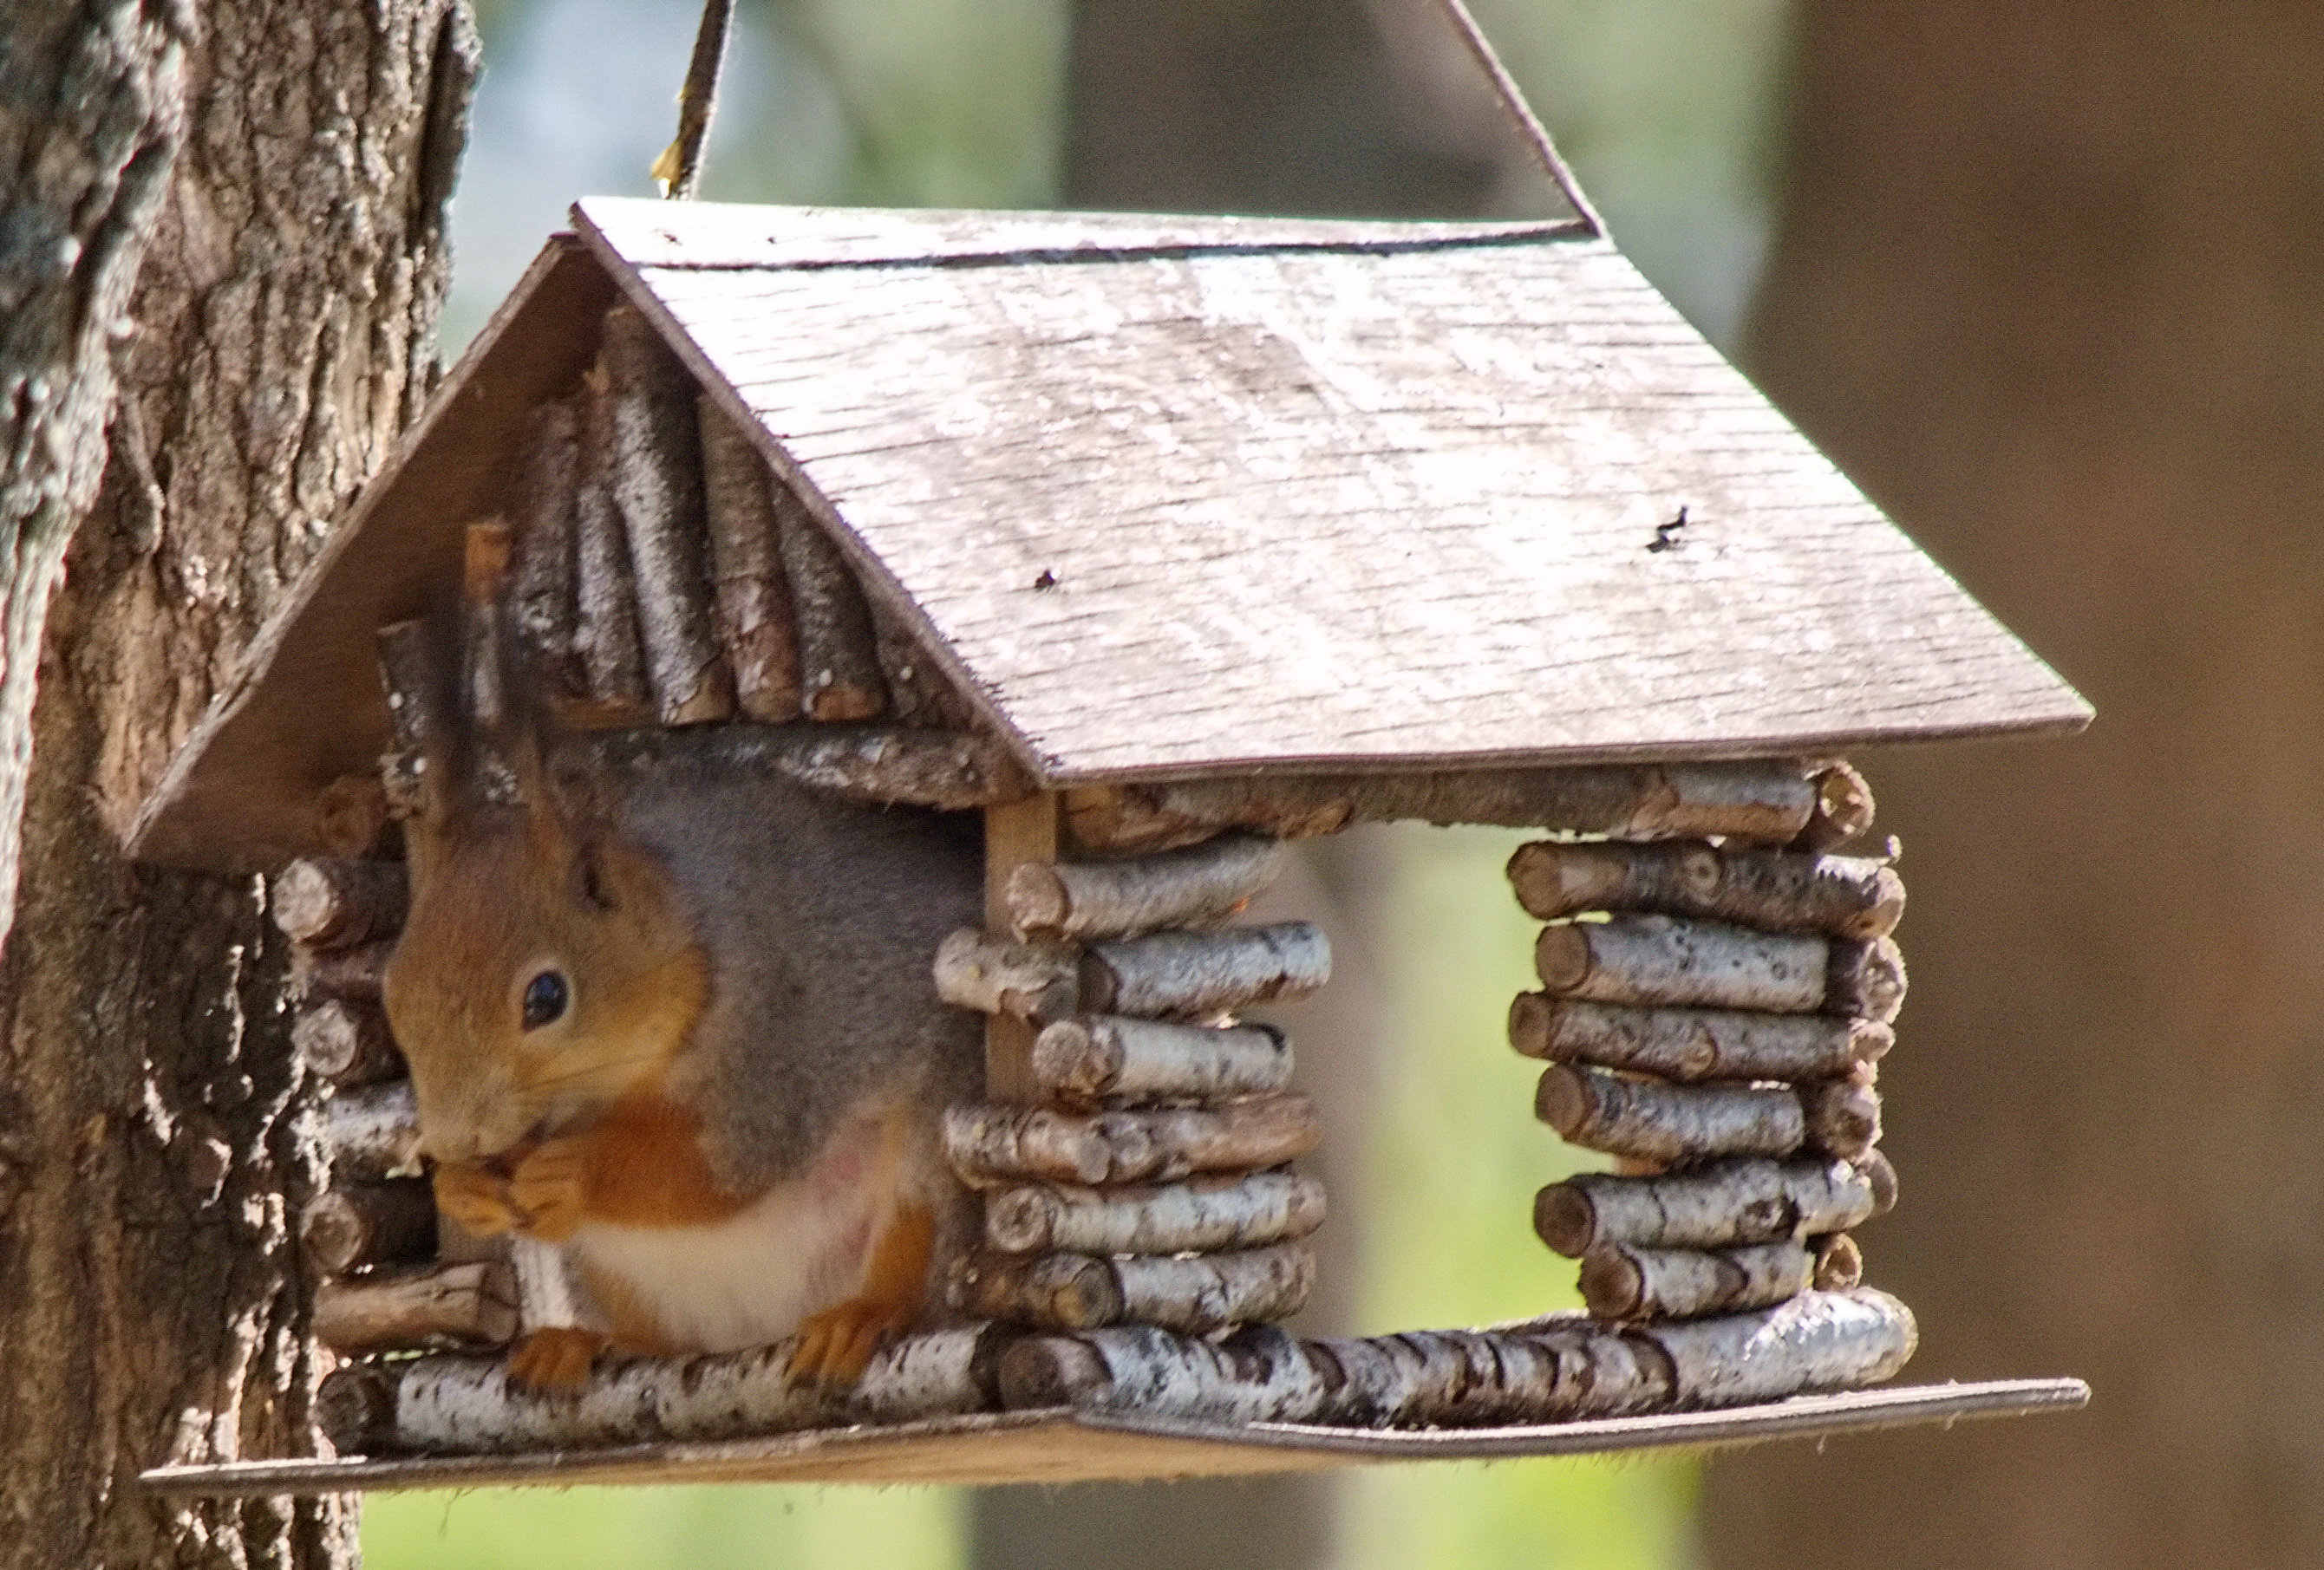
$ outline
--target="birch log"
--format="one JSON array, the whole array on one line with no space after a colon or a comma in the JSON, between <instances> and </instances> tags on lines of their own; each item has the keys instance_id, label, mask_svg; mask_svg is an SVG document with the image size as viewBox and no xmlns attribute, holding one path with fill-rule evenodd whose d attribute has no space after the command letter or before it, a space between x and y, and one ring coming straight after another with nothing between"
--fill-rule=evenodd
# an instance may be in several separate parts
<instances>
[{"instance_id":1,"label":"birch log","mask_svg":"<svg viewBox=\"0 0 2324 1570\"><path fill-rule=\"evenodd\" d=\"M1268 1026L1205 1027L1100 1015L1059 1021L1046 1027L1034 1041L1032 1069L1039 1086L1068 1106L1184 1102L1207 1103L1282 1089L1288 1084L1293 1065L1290 1046L1280 1032Z\"/></svg>"},{"instance_id":2,"label":"birch log","mask_svg":"<svg viewBox=\"0 0 2324 1570\"><path fill-rule=\"evenodd\" d=\"M711 561L716 586L716 619L718 636L733 672L738 709L752 720L778 723L796 720L804 713L799 648L790 590L778 547L777 524L765 461L706 392L696 401Z\"/></svg>"},{"instance_id":3,"label":"birch log","mask_svg":"<svg viewBox=\"0 0 2324 1570\"><path fill-rule=\"evenodd\" d=\"M1398 776L1297 776L1080 788L1065 794L1066 821L1076 846L1092 852L1146 853L1191 844L1233 827L1286 840L1331 833L1357 822L1416 821L1547 828L1631 840L1732 838L1779 844L1794 840L1808 824L1817 794L1798 767L1782 762L1717 765L1477 770Z\"/></svg>"},{"instance_id":4,"label":"birch log","mask_svg":"<svg viewBox=\"0 0 2324 1570\"><path fill-rule=\"evenodd\" d=\"M1799 849L1818 853L1850 841L1869 830L1875 819L1875 798L1863 775L1843 761L1831 766L1812 776L1813 807L1795 842Z\"/></svg>"},{"instance_id":5,"label":"birch log","mask_svg":"<svg viewBox=\"0 0 2324 1570\"><path fill-rule=\"evenodd\" d=\"M1222 835L1200 846L1148 857L1116 861L1025 863L1012 873L1005 893L1012 921L1019 936L1080 940L1119 937L1208 922L1236 912L1278 877L1286 855L1280 841L1240 832Z\"/></svg>"},{"instance_id":6,"label":"birch log","mask_svg":"<svg viewBox=\"0 0 2324 1570\"><path fill-rule=\"evenodd\" d=\"M1259 1247L1179 1257L1104 1258L1075 1253L1050 1253L1024 1258L998 1255L970 1255L956 1264L950 1285L952 1306L975 1317L1057 1329L1088 1329L1127 1322L1155 1325L1189 1335L1209 1334L1240 1324L1273 1322L1303 1308L1314 1287L1314 1252L1303 1243L1285 1242Z\"/></svg>"},{"instance_id":7,"label":"birch log","mask_svg":"<svg viewBox=\"0 0 2324 1570\"><path fill-rule=\"evenodd\" d=\"M583 701L570 718L591 726L619 727L646 723L651 717L640 638L636 590L623 520L616 499L617 442L611 375L602 359L584 377L579 397L580 486L576 504L576 654Z\"/></svg>"},{"instance_id":8,"label":"birch log","mask_svg":"<svg viewBox=\"0 0 2324 1570\"><path fill-rule=\"evenodd\" d=\"M1809 1289L1816 1257L1804 1244L1786 1241L1711 1251L1687 1249L1646 1249L1618 1244L1597 1247L1583 1255L1579 1280L1585 1304L1592 1317L1607 1319L1680 1319L1770 1307Z\"/></svg>"},{"instance_id":9,"label":"birch log","mask_svg":"<svg viewBox=\"0 0 2324 1570\"><path fill-rule=\"evenodd\" d=\"M372 1087L340 1089L328 1097L325 1110L326 1142L331 1152L333 1180L374 1180L417 1171L420 1136L416 1096L409 1079Z\"/></svg>"},{"instance_id":10,"label":"birch log","mask_svg":"<svg viewBox=\"0 0 2324 1570\"><path fill-rule=\"evenodd\" d=\"M1326 1204L1323 1185L1313 1179L1281 1171L1259 1171L1237 1178L1194 1179L1157 1187L1096 1189L1047 1184L1007 1188L986 1193L983 1205L985 1241L997 1251L1019 1255L1055 1252L1103 1255L1130 1254L1157 1255L1251 1247L1307 1236L1323 1222Z\"/></svg>"},{"instance_id":11,"label":"birch log","mask_svg":"<svg viewBox=\"0 0 2324 1570\"><path fill-rule=\"evenodd\" d=\"M573 400L558 400L536 407L527 421L518 486L514 569L509 592L515 629L534 669L559 692L575 685L576 578L576 516L580 482L579 430L576 408Z\"/></svg>"},{"instance_id":12,"label":"birch log","mask_svg":"<svg viewBox=\"0 0 2324 1570\"><path fill-rule=\"evenodd\" d=\"M945 1114L945 1142L949 1161L964 1181L980 1188L1000 1187L1029 1179L1093 1185L1175 1181L1198 1172L1245 1171L1272 1167L1309 1152L1320 1143L1321 1126L1313 1104L1304 1095L1286 1094L1250 1098L1205 1109L1106 1112L1084 1115L1009 1105L954 1106Z\"/></svg>"},{"instance_id":13,"label":"birch log","mask_svg":"<svg viewBox=\"0 0 2324 1570\"><path fill-rule=\"evenodd\" d=\"M1885 1056L1895 1042L1889 1026L1872 1020L1813 1015L1771 1015L1742 1011L1643 1008L1564 999L1530 993L1518 995L1510 1007L1509 1035L1512 1046L1527 1057L1646 1073L1683 1082L1713 1079L1799 1081L1836 1077Z\"/></svg>"},{"instance_id":14,"label":"birch log","mask_svg":"<svg viewBox=\"0 0 2324 1570\"><path fill-rule=\"evenodd\" d=\"M384 1015L378 1008L326 997L300 1008L292 1024L291 1044L309 1071L343 1089L372 1085L401 1076L409 1070L393 1042Z\"/></svg>"},{"instance_id":15,"label":"birch log","mask_svg":"<svg viewBox=\"0 0 2324 1570\"><path fill-rule=\"evenodd\" d=\"M1907 1307L1888 1294L1861 1287L1844 1292L1807 1291L1776 1307L1753 1313L1643 1327L1638 1334L1658 1345L1671 1361L1678 1403L1691 1407L1715 1407L1768 1400L1803 1392L1861 1388L1891 1378L1904 1366L1917 1346L1917 1327Z\"/></svg>"},{"instance_id":16,"label":"birch log","mask_svg":"<svg viewBox=\"0 0 2324 1570\"><path fill-rule=\"evenodd\" d=\"M863 595L842 552L788 485L776 484L770 494L777 519L779 549L792 596L807 712L820 721L865 721L888 710L888 697L878 657L876 636Z\"/></svg>"},{"instance_id":17,"label":"birch log","mask_svg":"<svg viewBox=\"0 0 2324 1570\"><path fill-rule=\"evenodd\" d=\"M882 804L911 804L955 812L1020 800L1031 794L1031 785L1000 743L983 736L883 727L801 723L781 726L735 724L677 730L632 730L589 736L577 741L601 767L638 775L669 767L775 775L847 799Z\"/></svg>"},{"instance_id":18,"label":"birch log","mask_svg":"<svg viewBox=\"0 0 2324 1570\"><path fill-rule=\"evenodd\" d=\"M785 1372L795 1341L732 1354L628 1360L601 1370L577 1394L540 1395L508 1388L501 1360L447 1355L425 1357L361 1372L357 1380L388 1379L387 1400L374 1392L336 1398L327 1379L321 1406L368 1426L359 1432L330 1436L342 1452L498 1453L586 1447L661 1440L706 1441L871 1421L894 1423L987 1408L986 1370L1010 1333L992 1327L967 1327L903 1337L878 1350L853 1391L837 1393L791 1382Z\"/></svg>"},{"instance_id":19,"label":"birch log","mask_svg":"<svg viewBox=\"0 0 2324 1570\"><path fill-rule=\"evenodd\" d=\"M1536 968L1546 992L1554 996L1645 1006L1699 1006L1781 1013L1812 1013L1823 1005L1831 945L1821 938L1766 933L1720 923L1649 915L1618 915L1602 923L1575 923L1545 927L1536 945Z\"/></svg>"},{"instance_id":20,"label":"birch log","mask_svg":"<svg viewBox=\"0 0 2324 1570\"><path fill-rule=\"evenodd\" d=\"M1572 1144L1647 1161L1687 1161L1721 1156L1785 1156L1799 1149L1807 1137L1801 1098L1788 1087L1760 1088L1721 1085L1678 1086L1628 1080L1597 1069L1553 1064L1543 1075L1536 1091L1536 1114Z\"/></svg>"},{"instance_id":21,"label":"birch log","mask_svg":"<svg viewBox=\"0 0 2324 1570\"><path fill-rule=\"evenodd\" d=\"M358 1269L408 1263L435 1253L437 1213L431 1184L426 1179L411 1178L369 1184L345 1184L317 1196L300 1212L299 1235L309 1264L325 1274L342 1275Z\"/></svg>"},{"instance_id":22,"label":"birch log","mask_svg":"<svg viewBox=\"0 0 2324 1570\"><path fill-rule=\"evenodd\" d=\"M1079 975L1081 1004L1089 1011L1152 1017L1201 1017L1259 1002L1294 999L1310 995L1329 981L1330 945L1319 927L1301 922L1201 932L1172 932L1094 943L1083 957Z\"/></svg>"},{"instance_id":23,"label":"birch log","mask_svg":"<svg viewBox=\"0 0 2324 1570\"><path fill-rule=\"evenodd\" d=\"M733 713L733 679L718 647L711 607L711 579L706 554L700 443L695 427L696 385L641 311L625 302L609 308L604 322L604 362L609 373L613 444L613 488L632 565L640 640L650 693L662 724L680 725L723 720Z\"/></svg>"},{"instance_id":24,"label":"birch log","mask_svg":"<svg viewBox=\"0 0 2324 1570\"><path fill-rule=\"evenodd\" d=\"M293 862L273 879L270 889L272 910L277 927L296 943L317 949L343 948L373 939L391 937L401 930L408 906L408 878L401 862L335 858L305 858Z\"/></svg>"},{"instance_id":25,"label":"birch log","mask_svg":"<svg viewBox=\"0 0 2324 1570\"><path fill-rule=\"evenodd\" d=\"M1529 914L1547 921L1585 911L1649 912L1729 922L1762 931L1868 940L1891 932L1904 911L1904 885L1893 868L1879 859L1813 855L1682 842L1654 844L1538 842L1518 848L1507 868L1519 903Z\"/></svg>"},{"instance_id":26,"label":"birch log","mask_svg":"<svg viewBox=\"0 0 2324 1570\"><path fill-rule=\"evenodd\" d=\"M1485 1332L1420 1332L1388 1337L1301 1341L1272 1327L1250 1327L1218 1341L1185 1338L1155 1327L1132 1326L1017 1341L998 1360L1001 1403L1013 1410L1059 1406L1130 1409L1219 1421L1418 1426L1554 1421L1686 1407L1733 1406L1810 1391L1859 1388L1893 1376L1911 1355L1917 1336L1909 1311L1887 1295L1860 1288L1842 1294L1809 1291L1771 1308L1698 1321L1613 1328L1569 1316Z\"/></svg>"},{"instance_id":27,"label":"birch log","mask_svg":"<svg viewBox=\"0 0 2324 1570\"><path fill-rule=\"evenodd\" d=\"M939 946L933 969L939 997L954 1006L1033 1021L1052 1021L1074 1013L1080 1003L1079 954L1059 943L1012 943L974 929L962 929L947 936Z\"/></svg>"},{"instance_id":28,"label":"birch log","mask_svg":"<svg viewBox=\"0 0 2324 1570\"><path fill-rule=\"evenodd\" d=\"M1592 1249L1625 1246L1650 1249L1710 1249L1806 1238L1854 1227L1877 1212L1877 1191L1870 1169L1844 1162L1740 1159L1725 1161L1680 1174L1634 1178L1599 1173L1582 1174L1540 1189L1535 1203L1535 1231L1551 1249L1568 1257L1580 1257Z\"/></svg>"},{"instance_id":29,"label":"birch log","mask_svg":"<svg viewBox=\"0 0 2324 1570\"><path fill-rule=\"evenodd\" d=\"M1864 942L1842 941L1833 943L1828 969L1825 1009L1831 1014L1860 1016L1885 1023L1892 1022L1901 1010L1908 982L1900 950L1892 940L1882 938Z\"/></svg>"},{"instance_id":30,"label":"birch log","mask_svg":"<svg viewBox=\"0 0 2324 1570\"><path fill-rule=\"evenodd\" d=\"M316 1292L313 1327L317 1340L343 1355L447 1346L482 1347L505 1345L517 1330L517 1309L514 1285L504 1262L483 1262L433 1266L323 1283Z\"/></svg>"}]
</instances>

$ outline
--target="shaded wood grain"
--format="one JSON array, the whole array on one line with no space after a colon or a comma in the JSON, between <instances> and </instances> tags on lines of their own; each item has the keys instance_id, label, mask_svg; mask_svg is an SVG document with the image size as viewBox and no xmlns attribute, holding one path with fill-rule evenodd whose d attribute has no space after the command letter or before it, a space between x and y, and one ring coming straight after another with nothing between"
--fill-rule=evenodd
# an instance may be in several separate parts
<instances>
[{"instance_id":1,"label":"shaded wood grain","mask_svg":"<svg viewBox=\"0 0 2324 1570\"><path fill-rule=\"evenodd\" d=\"M541 1450L488 1455L266 1460L152 1468L139 1475L139 1487L157 1496L251 1497L429 1488L733 1482L991 1484L1273 1474L1423 1460L1494 1459L1753 1444L1927 1425L1949 1427L1962 1419L2072 1411L2088 1404L2089 1386L2077 1379L2035 1379L1935 1384L1805 1396L1723 1409L1462 1428L1363 1428L1298 1424L1230 1425L1131 1411L1043 1409L849 1426L723 1443L650 1441L586 1450ZM358 1430L382 1409L358 1400L349 1413Z\"/></svg>"}]
</instances>

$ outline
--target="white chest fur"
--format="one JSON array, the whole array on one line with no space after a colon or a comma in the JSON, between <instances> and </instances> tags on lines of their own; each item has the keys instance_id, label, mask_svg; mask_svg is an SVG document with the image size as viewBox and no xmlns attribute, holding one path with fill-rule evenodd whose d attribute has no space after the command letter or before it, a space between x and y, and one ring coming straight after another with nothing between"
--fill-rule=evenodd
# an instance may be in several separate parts
<instances>
[{"instance_id":1,"label":"white chest fur","mask_svg":"<svg viewBox=\"0 0 2324 1570\"><path fill-rule=\"evenodd\" d=\"M678 1350L723 1352L764 1345L791 1335L805 1318L856 1293L862 1286L872 1240L888 1222L894 1198L891 1165L880 1158L878 1130L858 1128L845 1132L806 1175L774 1188L742 1210L719 1222L696 1226L650 1227L589 1221L577 1229L567 1245L590 1276L604 1275Z\"/></svg>"}]
</instances>

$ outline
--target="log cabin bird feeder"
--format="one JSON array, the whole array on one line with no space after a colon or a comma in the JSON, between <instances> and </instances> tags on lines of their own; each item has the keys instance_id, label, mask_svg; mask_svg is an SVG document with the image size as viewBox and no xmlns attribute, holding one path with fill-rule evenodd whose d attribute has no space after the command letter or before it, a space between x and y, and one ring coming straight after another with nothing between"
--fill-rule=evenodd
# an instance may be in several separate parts
<instances>
[{"instance_id":1,"label":"log cabin bird feeder","mask_svg":"<svg viewBox=\"0 0 2324 1570\"><path fill-rule=\"evenodd\" d=\"M1665 301L1591 221L1441 224L770 207L592 198L577 205L269 627L134 825L142 858L273 877L273 910L297 948L297 1048L329 1082L333 1184L302 1220L329 1375L321 1456L158 1467L147 1486L200 1494L685 1479L985 1483L1241 1473L1753 1440L2080 1405L2074 1380L1886 1388L1915 1345L1910 1311L1863 1281L1854 1230L1895 1201L1875 1080L1904 991L1895 869L1861 849L1873 798L1840 753L1851 745L2075 730L2089 707L1907 539ZM784 1349L607 1365L578 1398L512 1392L493 1349L575 1311L554 1250L466 1240L439 1222L415 1161L414 1104L377 999L405 896L396 843L427 720L419 620L466 584L470 626L506 625L554 683L559 712L607 767L777 774L853 799L984 815L988 919L936 956L936 990L988 1017L988 1100L949 1114L948 1157L985 1205L982 1245L945 1284L962 1323L890 1344L845 1398L787 1386ZM1511 1042L1544 1062L1536 1107L1560 1135L1619 1162L1536 1196L1536 1230L1579 1264L1586 1309L1493 1328L1311 1339L1277 1327L1307 1295L1322 1190L1290 1165L1321 1136L1280 1037L1235 1012L1323 985L1330 959L1314 928L1231 924L1296 840L1392 819L1533 828L1509 877L1540 932L1539 988L1514 1000Z\"/></svg>"}]
</instances>

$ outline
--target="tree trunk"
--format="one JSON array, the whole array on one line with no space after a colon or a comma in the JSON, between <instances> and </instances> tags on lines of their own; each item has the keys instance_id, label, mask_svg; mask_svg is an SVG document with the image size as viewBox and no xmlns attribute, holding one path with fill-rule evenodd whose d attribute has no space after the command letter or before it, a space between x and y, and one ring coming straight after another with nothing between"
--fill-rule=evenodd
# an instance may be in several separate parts
<instances>
[{"instance_id":1,"label":"tree trunk","mask_svg":"<svg viewBox=\"0 0 2324 1570\"><path fill-rule=\"evenodd\" d=\"M317 1368L288 1229L316 1186L319 1152L310 1083L290 1052L278 991L284 959L253 884L127 867L116 836L179 740L232 675L246 640L424 398L435 373L432 336L447 266L441 225L475 64L458 0L384 0L359 8L300 0L214 0L193 25L154 3L183 43L189 121L115 353L120 392L102 491L79 532L42 645L15 928L0 981L0 1565L352 1565L354 1510L332 1501L168 1508L140 1498L133 1476L153 1463L304 1451ZM129 7L53 5L0 20L9 73L23 71L31 50L87 48ZM105 298L96 288L73 299L11 297L9 333ZM20 475L0 482L19 520ZM69 515L59 486L42 528ZM18 565L10 636L28 577Z\"/></svg>"},{"instance_id":2,"label":"tree trunk","mask_svg":"<svg viewBox=\"0 0 2324 1570\"><path fill-rule=\"evenodd\" d=\"M1914 990L1884 1072L1905 1203L1865 1233L1868 1278L1914 1305L1926 1337L1914 1378L2078 1373L2095 1387L2087 1414L1757 1453L1710 1469L1705 1551L1720 1566L2287 1566L2324 1562L2324 1365L2314 1354L2324 1257L2324 1067L2316 1023L2324 1012L2324 547L2314 500L2324 490L2323 13L2311 6L1948 2L1910 7L1809 4L1799 32L1797 119L1777 241L1752 334L1751 368L1775 398L1950 568L2094 701L2098 720L2085 739L1997 748L1935 748L1869 761L1884 817L1908 850ZM1869 1501L1842 1538L1800 1529L1834 1498Z\"/></svg>"}]
</instances>

